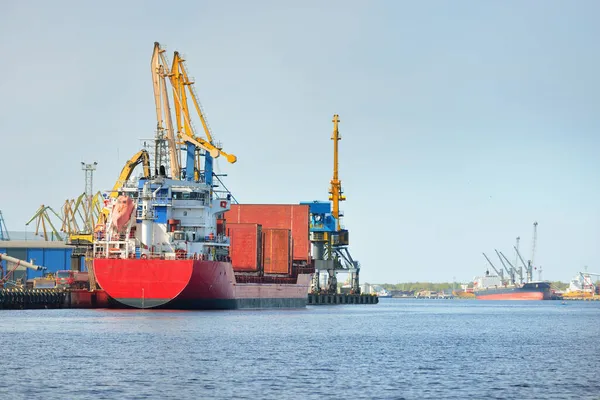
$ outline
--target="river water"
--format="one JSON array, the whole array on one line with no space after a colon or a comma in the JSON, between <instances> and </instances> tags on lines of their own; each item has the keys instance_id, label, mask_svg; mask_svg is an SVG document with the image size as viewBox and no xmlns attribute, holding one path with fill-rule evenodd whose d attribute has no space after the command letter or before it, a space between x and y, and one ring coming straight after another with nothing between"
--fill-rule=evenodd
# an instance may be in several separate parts
<instances>
[{"instance_id":1,"label":"river water","mask_svg":"<svg viewBox=\"0 0 600 400\"><path fill-rule=\"evenodd\" d=\"M312 306L298 310L223 311L51 310L0 311L0 399L429 399L600 399L600 302L568 302L550 301L514 302L463 300L382 299L378 305Z\"/></svg>"}]
</instances>

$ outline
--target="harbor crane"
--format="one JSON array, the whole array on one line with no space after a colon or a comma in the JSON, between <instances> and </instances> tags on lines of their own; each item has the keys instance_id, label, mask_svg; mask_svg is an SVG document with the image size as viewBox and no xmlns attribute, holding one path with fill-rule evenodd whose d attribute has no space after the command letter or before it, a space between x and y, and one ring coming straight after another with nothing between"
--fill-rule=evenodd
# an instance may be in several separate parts
<instances>
[{"instance_id":1,"label":"harbor crane","mask_svg":"<svg viewBox=\"0 0 600 400\"><path fill-rule=\"evenodd\" d=\"M10 240L10 238L1 210L0 212L0 241L6 241Z\"/></svg>"},{"instance_id":2,"label":"harbor crane","mask_svg":"<svg viewBox=\"0 0 600 400\"><path fill-rule=\"evenodd\" d=\"M46 206L42 204L31 218L25 225L27 226L36 219L36 226L35 235L38 236L39 235L43 237L45 241L49 240L48 229L46 228L50 228L50 235L51 240L63 240L63 238L52 222L51 215L53 215L62 221L62 217L53 209L49 206ZM40 229L41 228L42 232L40 235Z\"/></svg>"},{"instance_id":3,"label":"harbor crane","mask_svg":"<svg viewBox=\"0 0 600 400\"><path fill-rule=\"evenodd\" d=\"M533 225L533 234L532 243L531 258L530 262L533 267L534 265L534 260L536 248L537 240L537 230L538 222L534 222Z\"/></svg>"},{"instance_id":4,"label":"harbor crane","mask_svg":"<svg viewBox=\"0 0 600 400\"><path fill-rule=\"evenodd\" d=\"M346 200L345 195L344 197L339 176L338 143L341 139L339 132L338 125L340 121L339 119L339 115L335 114L332 121L334 123L334 127L331 140L332 138L334 145L333 173L333 177L330 183L331 184L329 192L329 199L332 203L332 214L336 221L336 230L341 232L340 217L339 203Z\"/></svg>"},{"instance_id":5,"label":"harbor crane","mask_svg":"<svg viewBox=\"0 0 600 400\"><path fill-rule=\"evenodd\" d=\"M502 285L505 285L504 271L502 269L498 270L493 264L490 259L489 259L485 253L482 253L483 255L486 259L489 264L500 278Z\"/></svg>"},{"instance_id":6,"label":"harbor crane","mask_svg":"<svg viewBox=\"0 0 600 400\"><path fill-rule=\"evenodd\" d=\"M310 215L310 236L315 264L315 273L311 287L311 292L319 292L323 290L331 295L337 292L337 272L345 272L350 274L350 293L360 294L359 274L360 270L360 263L353 259L348 249L349 241L348 231L342 228L341 221L343 215L338 204L347 199L344 195L339 177L339 152L338 143L341 139L339 132L339 115L335 114L332 119L333 125L333 130L331 138L333 142L333 176L330 182L329 197L329 202L317 201L300 203L309 205ZM326 288L321 288L320 271L327 271L327 281Z\"/></svg>"},{"instance_id":7,"label":"harbor crane","mask_svg":"<svg viewBox=\"0 0 600 400\"><path fill-rule=\"evenodd\" d=\"M531 262L530 262L526 264L523 259L517 247L514 247L517 254L526 272L526 282L531 282L532 280L532 266Z\"/></svg>"},{"instance_id":8,"label":"harbor crane","mask_svg":"<svg viewBox=\"0 0 600 400\"><path fill-rule=\"evenodd\" d=\"M499 256L501 256L506 262L510 267L511 274L511 278L514 285L516 282L516 276L518 273L519 277L519 283L523 285L523 280L522 269L517 269L508 259L502 252L499 252Z\"/></svg>"},{"instance_id":9,"label":"harbor crane","mask_svg":"<svg viewBox=\"0 0 600 400\"><path fill-rule=\"evenodd\" d=\"M200 167L200 156L204 156L204 182L213 187L213 159L222 156L230 163L235 163L238 158L234 155L223 151L221 145L215 142L200 102L193 86L194 82L188 75L184 60L179 53L175 51L173 62L169 70L168 60L159 43L155 42L152 64L153 81L157 120L158 137L165 139L157 141L155 164L155 169L159 169L163 166L169 165L171 179L201 180ZM190 96L202 124L207 139L202 138L197 134L191 121L188 100ZM171 84L174 101L175 118L178 131L174 131L167 91L167 80ZM186 156L185 170L182 167L181 150L185 150ZM204 150L204 154L200 154L199 150Z\"/></svg>"}]
</instances>

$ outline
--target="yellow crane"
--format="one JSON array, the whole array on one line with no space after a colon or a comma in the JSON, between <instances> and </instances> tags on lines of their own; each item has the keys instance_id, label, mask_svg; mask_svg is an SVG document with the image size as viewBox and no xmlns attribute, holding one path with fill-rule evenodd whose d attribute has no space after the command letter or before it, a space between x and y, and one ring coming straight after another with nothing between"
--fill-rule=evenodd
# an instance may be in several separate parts
<instances>
[{"instance_id":1,"label":"yellow crane","mask_svg":"<svg viewBox=\"0 0 600 400\"><path fill-rule=\"evenodd\" d=\"M332 136L331 138L334 142L334 154L333 177L330 183L331 183L329 194L329 200L332 201L332 214L336 221L336 230L341 231L340 220L340 216L339 203L346 200L342 190L341 183L338 172L338 143L341 138L338 128L339 121L339 115L335 114L332 121L334 125Z\"/></svg>"},{"instance_id":2,"label":"yellow crane","mask_svg":"<svg viewBox=\"0 0 600 400\"><path fill-rule=\"evenodd\" d=\"M151 174L150 169L150 160L148 152L143 148L127 161L124 166L108 197L111 199L117 198L119 194L119 190L123 185L131 176L134 170L138 165L142 164L143 168L143 176L146 178L150 178ZM102 211L103 217L108 218L108 212L105 207ZM101 214L100 218L102 218Z\"/></svg>"},{"instance_id":3,"label":"yellow crane","mask_svg":"<svg viewBox=\"0 0 600 400\"><path fill-rule=\"evenodd\" d=\"M151 174L150 169L150 161L148 152L144 149L142 149L126 162L108 197L111 199L117 198L119 194L119 190L130 177L136 167L141 164L143 165L143 176L149 178ZM94 197L94 208L93 213L98 225L104 225L107 221L110 210L99 205L104 201L99 191ZM71 243L87 243L91 244L93 241L93 232L77 233L69 234L69 239ZM77 210L79 201L75 205L75 210Z\"/></svg>"},{"instance_id":4,"label":"yellow crane","mask_svg":"<svg viewBox=\"0 0 600 400\"><path fill-rule=\"evenodd\" d=\"M225 157L229 163L236 163L237 157L222 150L220 146L216 145L209 125L207 121L200 102L193 86L195 82L190 79L186 68L185 61L178 52L174 52L174 57L171 72L173 78L172 83L176 105L179 104L181 108L183 118L185 123L183 131L180 126L180 116L178 116L178 129L183 132L189 138L193 139L209 152L213 158L220 156ZM186 87L192 100L197 113L200 119L207 140L197 136L190 122L189 109L187 102L188 95L186 92ZM176 106L176 113L180 110Z\"/></svg>"},{"instance_id":5,"label":"yellow crane","mask_svg":"<svg viewBox=\"0 0 600 400\"><path fill-rule=\"evenodd\" d=\"M63 219L56 211L50 207L42 204L30 220L26 224L27 227L32 221L37 220L35 233L36 237L39 233L41 227L43 235L45 241L48 241L48 233L47 226L52 229L50 231L52 240L62 240L63 238L55 227L50 217L49 212L59 219Z\"/></svg>"},{"instance_id":6,"label":"yellow crane","mask_svg":"<svg viewBox=\"0 0 600 400\"><path fill-rule=\"evenodd\" d=\"M77 219L77 214L75 206L75 199L67 199L64 204L62 210L62 225L60 230L70 235L80 231L79 225Z\"/></svg>"},{"instance_id":7,"label":"yellow crane","mask_svg":"<svg viewBox=\"0 0 600 400\"><path fill-rule=\"evenodd\" d=\"M157 141L156 160L157 166L163 165L167 164L167 156L168 154L170 171L172 179L179 179L180 175L180 162L178 158L176 143L171 116L165 77L169 76L168 68L164 62L164 50L161 49L159 43L155 41L153 54L151 60L151 65L157 122L157 137L164 140ZM168 149L160 145L166 141Z\"/></svg>"},{"instance_id":8,"label":"yellow crane","mask_svg":"<svg viewBox=\"0 0 600 400\"><path fill-rule=\"evenodd\" d=\"M155 99L157 113L158 129L159 133L166 131L167 142L169 147L169 152L172 179L181 179L181 166L180 153L175 139L180 139L180 144L188 144L205 151L213 158L224 156L230 164L238 161L236 156L223 151L220 145L215 144L212 133L204 115L201 105L193 88L194 82L188 77L185 61L178 52L175 52L171 70L169 70L167 58L159 43L155 42L152 65ZM165 113L170 112L166 90L166 78L168 78L172 87L177 128L177 138L172 133L172 121ZM190 96L203 126L206 139L197 135L191 122L188 101ZM195 149L189 148L187 162L190 167L194 164L197 181L200 168L200 154ZM208 170L212 181L212 167L204 169ZM162 159L159 158L159 163L165 164L166 156Z\"/></svg>"}]
</instances>

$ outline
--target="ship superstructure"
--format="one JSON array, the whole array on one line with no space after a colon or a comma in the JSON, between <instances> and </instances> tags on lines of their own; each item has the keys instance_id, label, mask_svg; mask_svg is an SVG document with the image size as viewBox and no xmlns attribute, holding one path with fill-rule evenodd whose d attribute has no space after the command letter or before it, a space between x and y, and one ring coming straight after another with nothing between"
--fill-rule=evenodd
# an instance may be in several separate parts
<instances>
[{"instance_id":1,"label":"ship superstructure","mask_svg":"<svg viewBox=\"0 0 600 400\"><path fill-rule=\"evenodd\" d=\"M191 258L200 260L229 261L229 240L225 235L217 231L217 217L230 208L230 200L226 197L216 197L209 186L205 183L175 180L160 176L152 178L144 178L126 183L119 191L120 195L111 201L109 217L105 227L100 227L94 243L94 257L113 258L139 258L182 259Z\"/></svg>"}]
</instances>

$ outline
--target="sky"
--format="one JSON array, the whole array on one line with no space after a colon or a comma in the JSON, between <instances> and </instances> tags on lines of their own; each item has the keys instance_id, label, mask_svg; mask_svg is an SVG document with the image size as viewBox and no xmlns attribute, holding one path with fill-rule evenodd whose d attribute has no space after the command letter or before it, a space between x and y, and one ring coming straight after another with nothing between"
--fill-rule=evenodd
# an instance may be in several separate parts
<instances>
[{"instance_id":1,"label":"sky","mask_svg":"<svg viewBox=\"0 0 600 400\"><path fill-rule=\"evenodd\" d=\"M526 260L531 254L533 221L539 222L535 263L543 267L542 279L567 281L580 271L600 272L600 46L599 3L595 1L317 1L290 2L256 1L123 2L31 1L0 3L0 183L0 207L9 231L35 230L25 224L42 203L58 210L66 199L77 197L86 187L80 162L99 162L94 175L94 190L110 190L127 160L142 147L140 139L152 137L156 125L150 71L153 42L183 54L215 137L239 159L235 165L219 159L216 171L227 174L226 183L240 203L291 203L326 199L332 172L332 114L340 114L340 176L347 201L342 204L345 226L350 232L350 254L362 264L361 281L373 283L468 281L488 268L482 252L492 256L496 248L513 260L515 237L521 237L520 247Z\"/></svg>"}]
</instances>

